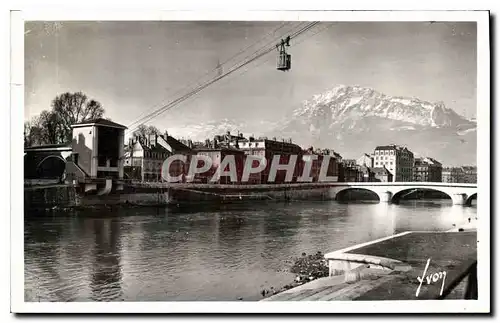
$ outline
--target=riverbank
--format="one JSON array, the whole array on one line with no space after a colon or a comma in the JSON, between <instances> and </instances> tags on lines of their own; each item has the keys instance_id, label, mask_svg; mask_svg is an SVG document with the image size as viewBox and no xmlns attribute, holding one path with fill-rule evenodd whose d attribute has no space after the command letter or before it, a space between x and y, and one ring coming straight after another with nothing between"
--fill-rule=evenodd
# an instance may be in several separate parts
<instances>
[{"instance_id":1,"label":"riverbank","mask_svg":"<svg viewBox=\"0 0 500 323\"><path fill-rule=\"evenodd\" d=\"M131 185L125 185L121 191L113 191L105 195L99 195L95 192L83 192L73 185L59 185L31 186L26 186L24 190L24 202L25 210L47 209L58 208L64 209L106 207L116 206L127 207L153 206L160 207L178 207L213 204L232 204L252 202L271 202L317 200L331 200L335 198L331 195L327 185L296 185L240 185L236 187L226 187L210 185L192 188L180 186L167 188L151 184Z\"/></svg>"},{"instance_id":2,"label":"riverbank","mask_svg":"<svg viewBox=\"0 0 500 323\"><path fill-rule=\"evenodd\" d=\"M477 263L477 232L470 231L448 232L407 232L361 244L326 254L325 258L328 262L329 272L328 276L283 291L267 298L263 301L360 300L401 300L434 299L446 294L447 299L461 299L468 288L468 282L463 275L472 273ZM427 273L434 279L434 274L446 272L444 280L434 280L435 284L419 284L418 277L423 276ZM477 278L471 276L472 283L477 285Z\"/></svg>"}]
</instances>

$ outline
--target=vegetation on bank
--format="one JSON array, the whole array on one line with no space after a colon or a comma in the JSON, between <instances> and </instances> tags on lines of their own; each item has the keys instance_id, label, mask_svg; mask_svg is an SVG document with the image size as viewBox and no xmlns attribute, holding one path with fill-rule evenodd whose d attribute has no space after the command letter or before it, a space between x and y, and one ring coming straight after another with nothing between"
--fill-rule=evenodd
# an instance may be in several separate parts
<instances>
[{"instance_id":1,"label":"vegetation on bank","mask_svg":"<svg viewBox=\"0 0 500 323\"><path fill-rule=\"evenodd\" d=\"M296 259L290 269L290 272L296 274L296 277L294 281L278 289L271 288L262 290L261 294L264 298L290 289L319 278L329 276L329 270L327 262L322 252L318 251L316 254L308 255L306 253L302 253L301 257Z\"/></svg>"}]
</instances>

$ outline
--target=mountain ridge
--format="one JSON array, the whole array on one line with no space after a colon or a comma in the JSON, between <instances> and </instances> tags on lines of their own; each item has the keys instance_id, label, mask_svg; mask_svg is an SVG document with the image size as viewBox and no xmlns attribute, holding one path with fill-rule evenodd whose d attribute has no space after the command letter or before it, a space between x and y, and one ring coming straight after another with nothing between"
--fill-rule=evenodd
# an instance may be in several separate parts
<instances>
[{"instance_id":1,"label":"mountain ridge","mask_svg":"<svg viewBox=\"0 0 500 323\"><path fill-rule=\"evenodd\" d=\"M250 123L233 119L214 120L182 127L171 133L199 140L203 140L228 131L235 133L239 131L246 136L288 138L305 148L310 146L335 149L345 157L354 158L366 152L372 152L377 145L392 144L405 145L417 155L433 157L444 164L455 165L476 164L476 122L462 116L441 102L431 102L412 97L392 96L381 93L373 89L359 86L339 85L313 96L285 115L281 120Z\"/></svg>"},{"instance_id":2,"label":"mountain ridge","mask_svg":"<svg viewBox=\"0 0 500 323\"><path fill-rule=\"evenodd\" d=\"M298 144L330 147L353 158L365 152L371 152L378 145L391 143L405 145L416 154L433 157L446 163L454 163L475 164L476 140L476 123L460 115L440 102L433 103L416 98L385 95L369 87L339 85L331 89L313 96L281 120L276 128L268 134L293 138Z\"/></svg>"}]
</instances>

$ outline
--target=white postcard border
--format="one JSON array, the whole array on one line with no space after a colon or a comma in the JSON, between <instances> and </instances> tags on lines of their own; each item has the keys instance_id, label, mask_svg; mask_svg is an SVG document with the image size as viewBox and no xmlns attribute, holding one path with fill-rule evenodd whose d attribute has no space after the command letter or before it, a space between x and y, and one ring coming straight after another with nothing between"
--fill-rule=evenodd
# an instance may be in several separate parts
<instances>
[{"instance_id":1,"label":"white postcard border","mask_svg":"<svg viewBox=\"0 0 500 323\"><path fill-rule=\"evenodd\" d=\"M69 11L52 9L48 10L38 9L12 13L11 30L11 157L11 309L13 313L98 313L102 312L123 313L231 313L245 312L274 313L364 313L368 312L379 313L431 312L442 313L469 312L490 312L490 143L490 65L489 42L489 13L485 11L429 11L425 12L405 11L289 11L283 12L273 11L255 12L233 11L191 11L173 12L143 11L92 10L86 9ZM19 161L23 150L22 133L24 98L24 20L238 20L285 20L296 21L300 20L323 21L477 21L477 43L477 96L478 148L477 152L478 180L478 269L479 301L450 300L436 301L382 301L360 302L356 301L316 302L116 302L110 303L90 302L60 303L56 302L38 303L24 302L23 204L22 165Z\"/></svg>"}]
</instances>

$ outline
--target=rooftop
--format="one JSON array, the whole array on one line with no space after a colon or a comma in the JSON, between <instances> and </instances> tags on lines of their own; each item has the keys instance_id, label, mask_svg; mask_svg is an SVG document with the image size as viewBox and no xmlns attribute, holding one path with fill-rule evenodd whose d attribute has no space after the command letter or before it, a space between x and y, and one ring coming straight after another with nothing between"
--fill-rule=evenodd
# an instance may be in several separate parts
<instances>
[{"instance_id":1,"label":"rooftop","mask_svg":"<svg viewBox=\"0 0 500 323\"><path fill-rule=\"evenodd\" d=\"M377 174L382 174L386 175L387 174L392 174L384 167L373 167L375 168L371 168L372 172L376 173Z\"/></svg>"},{"instance_id":2,"label":"rooftop","mask_svg":"<svg viewBox=\"0 0 500 323\"><path fill-rule=\"evenodd\" d=\"M389 145L386 145L376 146L375 150L408 150L408 148L406 147L393 144Z\"/></svg>"},{"instance_id":3,"label":"rooftop","mask_svg":"<svg viewBox=\"0 0 500 323\"><path fill-rule=\"evenodd\" d=\"M155 138L156 144L152 147L148 146L149 138L144 138L138 137L132 138L133 143L139 143L144 150L156 151L161 152L166 151L170 151L169 145L174 152L187 152L192 150L187 146L178 140L171 136L157 135L156 140ZM166 143L165 147L161 140L162 138Z\"/></svg>"},{"instance_id":4,"label":"rooftop","mask_svg":"<svg viewBox=\"0 0 500 323\"><path fill-rule=\"evenodd\" d=\"M196 147L192 149L196 152L209 151L228 151L235 152L243 154L245 153L241 150L235 148L223 146L212 148L214 147L209 147L199 146L201 147Z\"/></svg>"},{"instance_id":5,"label":"rooftop","mask_svg":"<svg viewBox=\"0 0 500 323\"><path fill-rule=\"evenodd\" d=\"M186 145L181 142L175 138L171 136L167 135L166 138L163 136L161 136L162 138L166 140L168 144L175 150L173 151L190 151L191 149Z\"/></svg>"},{"instance_id":6,"label":"rooftop","mask_svg":"<svg viewBox=\"0 0 500 323\"><path fill-rule=\"evenodd\" d=\"M24 148L25 151L30 151L49 150L63 150L70 149L71 151L71 145L63 144L46 144L48 145L43 145L27 147Z\"/></svg>"},{"instance_id":7,"label":"rooftop","mask_svg":"<svg viewBox=\"0 0 500 323\"><path fill-rule=\"evenodd\" d=\"M110 127L122 129L127 129L127 127L123 125L119 124L107 119L101 118L96 118L98 119L93 119L84 121L76 124L71 125L71 127L80 127L93 125Z\"/></svg>"}]
</instances>

